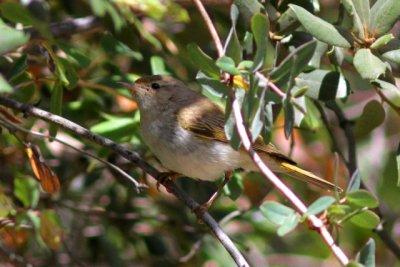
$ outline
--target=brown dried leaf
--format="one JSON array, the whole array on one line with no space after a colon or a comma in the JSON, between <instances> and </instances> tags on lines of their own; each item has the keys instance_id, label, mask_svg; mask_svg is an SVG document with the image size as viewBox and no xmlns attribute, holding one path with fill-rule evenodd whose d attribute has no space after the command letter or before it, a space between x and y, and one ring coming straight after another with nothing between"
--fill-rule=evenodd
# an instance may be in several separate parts
<instances>
[{"instance_id":1,"label":"brown dried leaf","mask_svg":"<svg viewBox=\"0 0 400 267\"><path fill-rule=\"evenodd\" d=\"M48 166L41 155L38 147L31 144L32 143L27 143L25 149L32 169L34 173L36 178L40 181L42 188L45 192L52 194L57 192L60 188L60 182L58 177Z\"/></svg>"},{"instance_id":2,"label":"brown dried leaf","mask_svg":"<svg viewBox=\"0 0 400 267\"><path fill-rule=\"evenodd\" d=\"M12 114L6 109L2 107L0 107L0 112L5 118L14 123L19 124L21 123L21 120L17 117Z\"/></svg>"}]
</instances>

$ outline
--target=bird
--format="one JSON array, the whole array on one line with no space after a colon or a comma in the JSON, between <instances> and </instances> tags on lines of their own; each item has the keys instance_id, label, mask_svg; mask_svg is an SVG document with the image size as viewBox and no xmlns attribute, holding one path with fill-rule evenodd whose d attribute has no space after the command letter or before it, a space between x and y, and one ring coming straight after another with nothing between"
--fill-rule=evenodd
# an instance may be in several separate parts
<instances>
[{"instance_id":1,"label":"bird","mask_svg":"<svg viewBox=\"0 0 400 267\"><path fill-rule=\"evenodd\" d=\"M209 208L216 198L223 187L229 180L230 174L237 169L242 169L246 171L258 171L257 167L243 147L236 150L232 148L224 131L225 119L224 110L205 96L191 89L183 82L171 76L159 75L141 76L133 83L123 83L126 88L130 90L133 98L137 101L140 113L140 129L143 140L165 168L170 171L163 173L167 176L176 177L182 176L205 181L215 181L225 175L225 179L209 200L201 206L205 209ZM307 183L315 185L325 189L341 191L340 187L316 175L297 166L296 162L281 152L271 143L264 143L263 138L259 135L251 146L258 153L265 164L274 172L278 174L284 174Z\"/></svg>"}]
</instances>

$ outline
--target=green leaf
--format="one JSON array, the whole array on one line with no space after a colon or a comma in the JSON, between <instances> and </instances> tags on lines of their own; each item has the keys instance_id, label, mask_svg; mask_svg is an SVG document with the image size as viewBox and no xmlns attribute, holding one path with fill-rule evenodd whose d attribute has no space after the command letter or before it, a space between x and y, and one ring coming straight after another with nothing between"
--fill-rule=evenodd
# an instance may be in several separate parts
<instances>
[{"instance_id":1,"label":"green leaf","mask_svg":"<svg viewBox=\"0 0 400 267\"><path fill-rule=\"evenodd\" d=\"M39 199L40 194L39 190L39 186L37 182L32 178L28 177L18 177L14 179L14 195L21 201L24 206L28 208L29 207L35 208L37 206Z\"/></svg>"},{"instance_id":2,"label":"green leaf","mask_svg":"<svg viewBox=\"0 0 400 267\"><path fill-rule=\"evenodd\" d=\"M312 14L302 7L291 4L288 6L293 10L297 17L297 18L306 30L317 39L328 44L341 47L350 48L351 44L345 39L333 25Z\"/></svg>"},{"instance_id":3,"label":"green leaf","mask_svg":"<svg viewBox=\"0 0 400 267\"><path fill-rule=\"evenodd\" d=\"M361 207L376 208L379 204L378 200L369 192L365 190L361 189L361 190L354 191L347 194L346 197L348 203Z\"/></svg>"},{"instance_id":4,"label":"green leaf","mask_svg":"<svg viewBox=\"0 0 400 267\"><path fill-rule=\"evenodd\" d=\"M365 210L355 215L349 219L350 222L362 228L370 229L374 229L375 228L379 225L380 219L378 215L377 215L373 212L369 210Z\"/></svg>"},{"instance_id":5,"label":"green leaf","mask_svg":"<svg viewBox=\"0 0 400 267\"><path fill-rule=\"evenodd\" d=\"M158 56L152 56L150 59L150 64L153 76L154 75L167 75L171 73L166 70L166 68L165 64L164 59Z\"/></svg>"},{"instance_id":6,"label":"green leaf","mask_svg":"<svg viewBox=\"0 0 400 267\"><path fill-rule=\"evenodd\" d=\"M337 204L333 204L328 208L328 212L329 216L339 216L341 217L351 212L352 210L352 209L349 205Z\"/></svg>"},{"instance_id":7,"label":"green leaf","mask_svg":"<svg viewBox=\"0 0 400 267\"><path fill-rule=\"evenodd\" d=\"M309 63L310 66L317 69L320 68L321 59L325 54L328 48L328 45L325 43L318 41L317 42L317 43L315 51Z\"/></svg>"},{"instance_id":8,"label":"green leaf","mask_svg":"<svg viewBox=\"0 0 400 267\"><path fill-rule=\"evenodd\" d=\"M57 115L61 115L62 109L63 92L63 88L60 82L55 82L51 93L50 106L50 112ZM54 137L57 133L58 126L57 125L52 123L50 126L50 135Z\"/></svg>"},{"instance_id":9,"label":"green leaf","mask_svg":"<svg viewBox=\"0 0 400 267\"><path fill-rule=\"evenodd\" d=\"M307 73L303 73L298 76L295 80L297 86L301 88L304 87L308 88L306 95L311 98L323 101L329 101L334 99L347 97L350 92L350 88L349 84L341 73L337 72L318 69Z\"/></svg>"},{"instance_id":10,"label":"green leaf","mask_svg":"<svg viewBox=\"0 0 400 267\"><path fill-rule=\"evenodd\" d=\"M347 267L364 267L364 265L354 261L350 261L346 266Z\"/></svg>"},{"instance_id":11,"label":"green leaf","mask_svg":"<svg viewBox=\"0 0 400 267\"><path fill-rule=\"evenodd\" d=\"M103 135L112 139L118 141L122 139L135 134L137 130L136 127L139 122L139 113L135 113L135 116L127 117L120 117L107 115L103 115L106 119L106 120L92 126L90 130L98 134Z\"/></svg>"},{"instance_id":12,"label":"green leaf","mask_svg":"<svg viewBox=\"0 0 400 267\"><path fill-rule=\"evenodd\" d=\"M28 42L30 36L26 34L22 31L9 27L5 25L0 25L0 55L4 54L17 48Z\"/></svg>"},{"instance_id":13,"label":"green leaf","mask_svg":"<svg viewBox=\"0 0 400 267\"><path fill-rule=\"evenodd\" d=\"M15 23L21 23L27 26L32 25L34 20L28 9L24 8L24 7L17 3L11 2L5 2L0 4L0 10L2 17L3 17Z\"/></svg>"},{"instance_id":14,"label":"green leaf","mask_svg":"<svg viewBox=\"0 0 400 267\"><path fill-rule=\"evenodd\" d=\"M240 196L243 190L243 180L240 174L239 174L235 172L228 183L224 188L224 192L230 199L235 200Z\"/></svg>"},{"instance_id":15,"label":"green leaf","mask_svg":"<svg viewBox=\"0 0 400 267\"><path fill-rule=\"evenodd\" d=\"M380 36L387 33L393 26L400 16L400 6L398 0L377 0L371 9L370 32L377 36Z\"/></svg>"},{"instance_id":16,"label":"green leaf","mask_svg":"<svg viewBox=\"0 0 400 267\"><path fill-rule=\"evenodd\" d=\"M10 80L19 75L26 70L27 66L27 54L24 54L16 60L13 65L11 69L9 74Z\"/></svg>"},{"instance_id":17,"label":"green leaf","mask_svg":"<svg viewBox=\"0 0 400 267\"><path fill-rule=\"evenodd\" d=\"M234 0L234 3L238 8L240 12L240 13L244 18L244 22L248 25L247 23L253 15L259 12L264 7L257 1L259 0Z\"/></svg>"},{"instance_id":18,"label":"green leaf","mask_svg":"<svg viewBox=\"0 0 400 267\"><path fill-rule=\"evenodd\" d=\"M348 193L353 192L357 190L359 190L361 183L361 177L360 173L358 169L356 169L352 175L352 176L347 187L346 192Z\"/></svg>"},{"instance_id":19,"label":"green leaf","mask_svg":"<svg viewBox=\"0 0 400 267\"><path fill-rule=\"evenodd\" d=\"M395 103L397 102L396 100L400 99L400 91L398 87L397 89L397 86L391 83L381 80L377 79L372 82L372 84L376 85L382 89L383 89L382 92L386 94L390 97L391 101Z\"/></svg>"},{"instance_id":20,"label":"green leaf","mask_svg":"<svg viewBox=\"0 0 400 267\"><path fill-rule=\"evenodd\" d=\"M323 211L329 208L332 204L336 202L336 200L334 197L330 196L323 196L318 199L309 206L307 211L306 214L309 215L314 215L318 214Z\"/></svg>"},{"instance_id":21,"label":"green leaf","mask_svg":"<svg viewBox=\"0 0 400 267\"><path fill-rule=\"evenodd\" d=\"M0 218L3 218L7 216L11 213L13 213L15 208L12 199L3 192L3 189L0 189Z\"/></svg>"},{"instance_id":22,"label":"green leaf","mask_svg":"<svg viewBox=\"0 0 400 267\"><path fill-rule=\"evenodd\" d=\"M366 244L357 256L359 263L363 264L363 266L368 267L375 267L375 247L376 247L374 239L370 238Z\"/></svg>"},{"instance_id":23,"label":"green leaf","mask_svg":"<svg viewBox=\"0 0 400 267\"><path fill-rule=\"evenodd\" d=\"M354 2L355 9L361 21L362 25L369 25L370 21L370 3L369 5L370 0L352 0L353 4Z\"/></svg>"},{"instance_id":24,"label":"green leaf","mask_svg":"<svg viewBox=\"0 0 400 267\"><path fill-rule=\"evenodd\" d=\"M254 64L252 68L253 71L256 71L262 67L264 63L265 58L268 39L269 33L269 26L270 28L268 17L260 13L256 13L252 18L251 23L251 27L257 48L256 53L254 57Z\"/></svg>"},{"instance_id":25,"label":"green leaf","mask_svg":"<svg viewBox=\"0 0 400 267\"><path fill-rule=\"evenodd\" d=\"M233 112L232 113L231 105L229 101L227 101L225 111L226 109L226 122L224 126L224 129L226 136L230 142L231 146L236 150L238 150L240 146L241 142L240 136L238 134L236 128L236 123ZM235 90L235 98L238 102L241 107L242 107L245 96L246 93L244 89L239 88Z\"/></svg>"},{"instance_id":26,"label":"green leaf","mask_svg":"<svg viewBox=\"0 0 400 267\"><path fill-rule=\"evenodd\" d=\"M397 178L397 186L400 187L400 142L396 152L397 173L398 177Z\"/></svg>"},{"instance_id":27,"label":"green leaf","mask_svg":"<svg viewBox=\"0 0 400 267\"><path fill-rule=\"evenodd\" d=\"M236 68L234 60L232 58L225 56L223 56L217 60L216 65L223 71L228 73L232 75L239 75L240 73L240 71Z\"/></svg>"},{"instance_id":28,"label":"green leaf","mask_svg":"<svg viewBox=\"0 0 400 267\"><path fill-rule=\"evenodd\" d=\"M295 210L292 209L284 205L277 202L271 201L266 201L260 206L260 210L265 217L270 221L275 224L279 226L283 225L283 224L287 218L292 216L296 214Z\"/></svg>"},{"instance_id":29,"label":"green leaf","mask_svg":"<svg viewBox=\"0 0 400 267\"><path fill-rule=\"evenodd\" d=\"M239 64L239 63L242 59L242 48L236 32L236 23L238 18L239 12L236 5L233 4L231 7L231 14L232 26L229 33L225 43L225 55L232 58L235 62L235 64Z\"/></svg>"},{"instance_id":30,"label":"green leaf","mask_svg":"<svg viewBox=\"0 0 400 267\"><path fill-rule=\"evenodd\" d=\"M384 122L385 116L385 111L380 102L376 100L372 100L364 106L363 112L360 117L356 122L354 129L354 134L358 139L364 137Z\"/></svg>"},{"instance_id":31,"label":"green leaf","mask_svg":"<svg viewBox=\"0 0 400 267\"><path fill-rule=\"evenodd\" d=\"M297 214L293 214L290 216L286 217L281 226L277 229L277 233L279 236L283 236L295 229L295 228L298 224L300 221L300 216Z\"/></svg>"},{"instance_id":32,"label":"green leaf","mask_svg":"<svg viewBox=\"0 0 400 267\"><path fill-rule=\"evenodd\" d=\"M370 46L370 49L378 49L384 46L389 43L389 42L395 38L393 34L389 33L391 34L387 34L380 37Z\"/></svg>"},{"instance_id":33,"label":"green leaf","mask_svg":"<svg viewBox=\"0 0 400 267\"><path fill-rule=\"evenodd\" d=\"M287 84L290 79L291 74L293 78L297 77L307 66L307 65L313 56L316 46L316 41L310 41L298 47L294 50L271 72L270 76L273 81L279 86L283 86Z\"/></svg>"},{"instance_id":34,"label":"green leaf","mask_svg":"<svg viewBox=\"0 0 400 267\"><path fill-rule=\"evenodd\" d=\"M353 63L358 72L361 76L363 78L369 80L373 80L377 79L380 75L384 74L386 70L386 64L382 62L379 58L374 55L373 54L370 49L366 49L364 48L357 51L354 57Z\"/></svg>"},{"instance_id":35,"label":"green leaf","mask_svg":"<svg viewBox=\"0 0 400 267\"><path fill-rule=\"evenodd\" d=\"M283 101L284 109L284 131L286 139L288 139L290 136L292 132L294 124L294 109L290 99L285 98L284 103Z\"/></svg>"},{"instance_id":36,"label":"green leaf","mask_svg":"<svg viewBox=\"0 0 400 267\"><path fill-rule=\"evenodd\" d=\"M348 13L352 18L352 30L355 34L356 32L360 38L365 38L365 34L364 25L370 25L369 24L363 24L362 20L361 20L360 16L357 11L353 0L343 0L342 3ZM358 0L357 0L358 2L360 1ZM368 19L369 21L369 16ZM370 0L366 0L368 1Z\"/></svg>"},{"instance_id":37,"label":"green leaf","mask_svg":"<svg viewBox=\"0 0 400 267\"><path fill-rule=\"evenodd\" d=\"M11 85L6 81L4 77L0 74L0 94L7 93L12 93L13 91L13 89Z\"/></svg>"},{"instance_id":38,"label":"green leaf","mask_svg":"<svg viewBox=\"0 0 400 267\"><path fill-rule=\"evenodd\" d=\"M220 97L224 96L225 95L229 92L230 88L223 83L222 83L218 80L210 78L200 71L197 75L196 79L200 84L203 89L215 96Z\"/></svg>"},{"instance_id":39,"label":"green leaf","mask_svg":"<svg viewBox=\"0 0 400 267\"><path fill-rule=\"evenodd\" d=\"M187 46L187 47L190 57L190 59L194 66L198 67L203 73L210 77L217 79L219 79L220 72L218 67L215 64L214 60L206 54L196 45L192 43Z\"/></svg>"},{"instance_id":40,"label":"green leaf","mask_svg":"<svg viewBox=\"0 0 400 267\"><path fill-rule=\"evenodd\" d=\"M75 88L77 84L78 80L78 76L74 66L67 60L64 58L63 58L58 57L54 58L56 66L56 72L57 76L64 86L68 88Z\"/></svg>"},{"instance_id":41,"label":"green leaf","mask_svg":"<svg viewBox=\"0 0 400 267\"><path fill-rule=\"evenodd\" d=\"M398 50L394 50L386 52L383 54L382 55L383 58L387 60L391 61L399 65L400 65L400 49L396 49Z\"/></svg>"},{"instance_id":42,"label":"green leaf","mask_svg":"<svg viewBox=\"0 0 400 267\"><path fill-rule=\"evenodd\" d=\"M111 55L119 54L127 56L139 61L143 60L143 58L142 54L133 50L129 47L115 38L110 34L104 34L100 41L101 45L105 52L106 52Z\"/></svg>"}]
</instances>

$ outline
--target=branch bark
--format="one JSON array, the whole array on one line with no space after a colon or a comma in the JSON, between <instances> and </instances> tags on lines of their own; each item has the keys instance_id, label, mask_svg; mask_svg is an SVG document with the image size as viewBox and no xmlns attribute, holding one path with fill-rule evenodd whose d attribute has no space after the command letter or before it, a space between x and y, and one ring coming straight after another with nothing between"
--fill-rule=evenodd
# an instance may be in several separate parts
<instances>
[{"instance_id":1,"label":"branch bark","mask_svg":"<svg viewBox=\"0 0 400 267\"><path fill-rule=\"evenodd\" d=\"M99 145L110 149L128 160L132 163L136 165L155 179L160 182L174 195L188 207L194 212L200 205L183 191L172 181L168 179L160 179L160 174L156 169L141 158L139 154L126 148L121 145L116 143L109 139L96 134L81 126L60 116L51 113L46 111L14 100L0 95L0 105L23 112L25 116L33 116L55 124L81 137L89 140ZM197 218L203 222L211 231L231 256L238 266L249 266L246 260L229 237L227 235L209 213L205 212L201 214L197 212L195 213Z\"/></svg>"},{"instance_id":2,"label":"branch bark","mask_svg":"<svg viewBox=\"0 0 400 267\"><path fill-rule=\"evenodd\" d=\"M348 152L348 158L346 159L343 154L338 145L335 145L334 148L342 158L345 163L351 176L357 169L357 162L356 143L353 130L353 123L347 119L341 108L340 108L335 101L331 103L327 103L327 107L333 111L339 121L339 125L342 129L344 133L347 142ZM400 260L400 247L388 232L386 228L382 224L381 223L374 231L395 256ZM330 126L322 107L320 105L319 109L324 122L327 128L333 143L337 143L335 135L329 130ZM382 218L382 209L380 205L376 210L377 214ZM371 192L371 191L362 180L361 182L361 187Z\"/></svg>"},{"instance_id":3,"label":"branch bark","mask_svg":"<svg viewBox=\"0 0 400 267\"><path fill-rule=\"evenodd\" d=\"M236 98L233 98L232 105L232 112L233 110L237 130L241 139L244 148L248 153L253 161L259 169L262 174L293 204L300 214L305 215L307 211L307 208L303 202L296 196L294 192L289 189L264 163L256 152L252 148L252 144L246 129L241 112L241 108L239 103ZM340 248L336 245L334 240L322 221L314 215L306 217L313 227L322 237L324 241L328 246L341 264L344 266L349 263L349 259ZM223 47L217 32L210 18L200 0L193 0L202 16L208 28L218 52L219 57L224 55ZM261 77L265 87L270 86L272 90L279 94L279 93L284 94L278 87L267 79L260 73L256 73L256 75Z\"/></svg>"}]
</instances>

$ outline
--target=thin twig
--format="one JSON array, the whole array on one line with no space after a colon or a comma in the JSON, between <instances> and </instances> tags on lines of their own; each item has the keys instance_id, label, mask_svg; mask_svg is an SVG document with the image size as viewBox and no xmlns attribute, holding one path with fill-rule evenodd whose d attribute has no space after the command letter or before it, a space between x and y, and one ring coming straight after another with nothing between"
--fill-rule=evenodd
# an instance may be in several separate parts
<instances>
[{"instance_id":1,"label":"thin twig","mask_svg":"<svg viewBox=\"0 0 400 267\"><path fill-rule=\"evenodd\" d=\"M166 187L170 193L174 195L188 207L189 207L192 212L196 211L200 205L183 191L170 179L164 179L160 176L160 172L141 158L138 153L130 150L121 145L116 143L110 139L100 136L77 124L62 117L32 106L14 100L0 95L0 105L23 112L27 116L33 116L55 124L64 129L68 130L81 137L89 140L99 145L110 149L128 160L143 170ZM196 216L206 225L220 242L231 256L238 266L249 266L247 262L243 256L232 241L208 212L201 213L195 212Z\"/></svg>"},{"instance_id":2,"label":"thin twig","mask_svg":"<svg viewBox=\"0 0 400 267\"><path fill-rule=\"evenodd\" d=\"M201 1L202 0L193 0L197 8L201 14L205 22L209 32L213 40L213 41L218 53L218 57L222 57L224 55L224 51L223 46L215 27L214 26L211 19Z\"/></svg>"},{"instance_id":3,"label":"thin twig","mask_svg":"<svg viewBox=\"0 0 400 267\"><path fill-rule=\"evenodd\" d=\"M353 123L347 119L345 115L336 102L332 103L327 103L327 107L331 109L335 114L339 122L340 126L344 132L347 141L348 153L348 157L347 161L338 146L336 147L337 151L342 158L345 163L350 174L352 174L356 171L357 167L357 161L356 144L353 129ZM386 228L385 229L381 223L374 231L380 238L383 242L392 252L400 261L400 247L393 238L388 232ZM378 215L382 218L382 208L379 206L376 210ZM371 191L362 180L361 181L361 187L369 191ZM332 142L336 142L336 137L332 134L331 136ZM324 121L328 129L329 126L329 121Z\"/></svg>"},{"instance_id":4,"label":"thin twig","mask_svg":"<svg viewBox=\"0 0 400 267\"><path fill-rule=\"evenodd\" d=\"M303 215L307 212L307 207L263 162L259 156L252 148L252 144L243 121L240 105L237 99L233 97L232 108L236 123L236 127L244 147L251 157L254 162L267 179L271 181L275 186L285 197L289 199L299 212ZM311 216L306 217L316 230L323 238L325 242L329 247L342 265L344 266L348 264L349 260L342 250L335 243L333 238L321 220L312 214ZM224 53L222 47L223 47L215 28L212 22L200 0L193 0L196 4L213 38L214 43L218 51L220 58ZM261 74L257 72L256 76L262 76L260 80L266 83L264 87L269 86L275 91L282 96L285 97L285 95L277 86L267 79Z\"/></svg>"},{"instance_id":5,"label":"thin twig","mask_svg":"<svg viewBox=\"0 0 400 267\"><path fill-rule=\"evenodd\" d=\"M43 139L53 140L62 144L78 152L86 155L89 157L93 158L109 167L114 170L118 173L123 177L129 180L134 186L138 194L142 188L148 188L148 186L144 184L138 182L131 176L119 167L114 164L103 159L87 151L78 148L56 137L53 137L49 135L27 129L8 121L3 120L0 116L0 124L11 131L17 131L24 132L36 137Z\"/></svg>"},{"instance_id":6,"label":"thin twig","mask_svg":"<svg viewBox=\"0 0 400 267\"><path fill-rule=\"evenodd\" d=\"M295 193L288 188L264 163L258 154L253 150L252 145L245 126L241 112L240 105L237 99L233 99L232 108L236 122L236 127L240 137L243 144L244 149L248 152L253 161L259 169L262 174L271 182L272 182L277 189L291 202L301 215L305 215L307 211L306 205L299 199ZM334 240L322 221L314 215L310 215L312 216L307 216L308 221L310 222L312 226L322 237L325 242L342 265L344 266L348 264L349 260L340 247L336 245Z\"/></svg>"}]
</instances>

